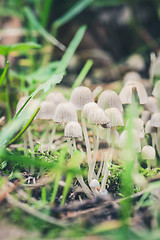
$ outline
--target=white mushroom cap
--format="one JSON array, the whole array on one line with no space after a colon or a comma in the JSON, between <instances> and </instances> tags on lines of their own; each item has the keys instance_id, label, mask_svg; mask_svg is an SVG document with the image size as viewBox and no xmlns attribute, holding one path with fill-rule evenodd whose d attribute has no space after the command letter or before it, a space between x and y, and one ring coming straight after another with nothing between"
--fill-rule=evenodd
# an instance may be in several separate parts
<instances>
[{"instance_id":1,"label":"white mushroom cap","mask_svg":"<svg viewBox=\"0 0 160 240\"><path fill-rule=\"evenodd\" d=\"M132 69L140 71L144 69L145 67L145 63L143 57L139 54L134 54L132 55L128 58L126 64L127 62L127 66L128 64Z\"/></svg>"},{"instance_id":2,"label":"white mushroom cap","mask_svg":"<svg viewBox=\"0 0 160 240\"><path fill-rule=\"evenodd\" d=\"M89 112L88 116L88 120L90 123L97 124L106 124L104 125L109 124L110 126L110 121L109 119L105 113L101 108L93 108L95 109L91 109Z\"/></svg>"},{"instance_id":3,"label":"white mushroom cap","mask_svg":"<svg viewBox=\"0 0 160 240\"><path fill-rule=\"evenodd\" d=\"M146 110L142 112L141 118L144 123L145 123L150 119L151 115L152 114L148 111Z\"/></svg>"},{"instance_id":4,"label":"white mushroom cap","mask_svg":"<svg viewBox=\"0 0 160 240\"><path fill-rule=\"evenodd\" d=\"M89 186L92 188L99 188L100 186L100 185L97 179L92 179L90 182Z\"/></svg>"},{"instance_id":5,"label":"white mushroom cap","mask_svg":"<svg viewBox=\"0 0 160 240\"><path fill-rule=\"evenodd\" d=\"M134 90L136 89L140 104L143 104L147 103L148 97L146 90L143 85L139 82L135 81L128 81L122 89L119 95L119 96L121 100L122 104L131 104L132 102L132 95Z\"/></svg>"},{"instance_id":6,"label":"white mushroom cap","mask_svg":"<svg viewBox=\"0 0 160 240\"><path fill-rule=\"evenodd\" d=\"M144 106L144 109L147 110L152 113L157 112L159 112L158 101L155 97L151 96L149 96L147 102Z\"/></svg>"},{"instance_id":7,"label":"white mushroom cap","mask_svg":"<svg viewBox=\"0 0 160 240\"><path fill-rule=\"evenodd\" d=\"M106 189L103 191L102 192L101 188L99 192L100 196L105 197L108 193L108 191Z\"/></svg>"},{"instance_id":8,"label":"white mushroom cap","mask_svg":"<svg viewBox=\"0 0 160 240\"><path fill-rule=\"evenodd\" d=\"M65 129L64 133L65 137L76 138L82 138L82 132L81 125L77 122L72 121L72 122L67 123Z\"/></svg>"},{"instance_id":9,"label":"white mushroom cap","mask_svg":"<svg viewBox=\"0 0 160 240\"><path fill-rule=\"evenodd\" d=\"M144 138L144 121L143 123L142 119L138 118L134 118L133 121L133 128L137 130L140 138ZM126 125L127 127L129 123L129 120L127 120Z\"/></svg>"},{"instance_id":10,"label":"white mushroom cap","mask_svg":"<svg viewBox=\"0 0 160 240\"><path fill-rule=\"evenodd\" d=\"M150 123L152 127L154 127L159 128L160 126L160 112L156 112L158 113L153 113L151 117L151 122Z\"/></svg>"},{"instance_id":11,"label":"white mushroom cap","mask_svg":"<svg viewBox=\"0 0 160 240\"><path fill-rule=\"evenodd\" d=\"M107 115L111 123L112 128L113 127L120 126L124 126L124 124L122 114L117 108L113 108L114 107L110 108L107 108L105 111L106 115Z\"/></svg>"},{"instance_id":12,"label":"white mushroom cap","mask_svg":"<svg viewBox=\"0 0 160 240\"><path fill-rule=\"evenodd\" d=\"M72 92L71 96L70 101L75 106L77 110L82 110L83 106L88 103L94 101L92 93L90 89L86 87L82 86L78 87L76 87Z\"/></svg>"},{"instance_id":13,"label":"white mushroom cap","mask_svg":"<svg viewBox=\"0 0 160 240\"><path fill-rule=\"evenodd\" d=\"M100 95L103 90L102 86L97 86L93 91L92 93L95 100L96 99L97 99L99 95Z\"/></svg>"},{"instance_id":14,"label":"white mushroom cap","mask_svg":"<svg viewBox=\"0 0 160 240\"><path fill-rule=\"evenodd\" d=\"M160 98L160 80L158 81L157 81L155 85L153 90L152 95L157 98Z\"/></svg>"},{"instance_id":15,"label":"white mushroom cap","mask_svg":"<svg viewBox=\"0 0 160 240\"><path fill-rule=\"evenodd\" d=\"M131 72L127 72L124 76L123 79L124 83L128 82L129 81L139 81L141 78L140 74L134 71L129 71Z\"/></svg>"},{"instance_id":16,"label":"white mushroom cap","mask_svg":"<svg viewBox=\"0 0 160 240\"><path fill-rule=\"evenodd\" d=\"M43 101L40 106L40 109L36 117L37 118L39 119L50 120L50 119L53 120L54 114L56 107L57 106L53 103L49 101Z\"/></svg>"},{"instance_id":17,"label":"white mushroom cap","mask_svg":"<svg viewBox=\"0 0 160 240\"><path fill-rule=\"evenodd\" d=\"M141 147L139 135L137 130L133 129L132 132L133 146L130 146L137 150L137 152L140 152L141 151ZM124 130L121 134L120 136L119 147L121 148L125 148L127 146L128 138L128 130Z\"/></svg>"},{"instance_id":18,"label":"white mushroom cap","mask_svg":"<svg viewBox=\"0 0 160 240\"><path fill-rule=\"evenodd\" d=\"M53 92L49 93L46 99L48 101L50 101L56 104L57 105L60 103L66 102L67 101L63 94L59 92Z\"/></svg>"},{"instance_id":19,"label":"white mushroom cap","mask_svg":"<svg viewBox=\"0 0 160 240\"><path fill-rule=\"evenodd\" d=\"M99 107L103 109L104 110L108 108L115 107L113 108L118 108L119 110L119 111L123 112L123 108L121 102L121 101L118 95L115 91L110 90L106 90L102 92L99 97L98 102Z\"/></svg>"},{"instance_id":20,"label":"white mushroom cap","mask_svg":"<svg viewBox=\"0 0 160 240\"><path fill-rule=\"evenodd\" d=\"M148 146L144 146L142 149L142 158L147 160L151 160L155 159L155 154L156 156L155 151L155 150L152 146L146 145Z\"/></svg>"},{"instance_id":21,"label":"white mushroom cap","mask_svg":"<svg viewBox=\"0 0 160 240\"><path fill-rule=\"evenodd\" d=\"M86 104L85 104L82 110L82 113L83 117L88 118L89 113L91 109L95 108L99 108L98 104L94 102L90 102Z\"/></svg>"},{"instance_id":22,"label":"white mushroom cap","mask_svg":"<svg viewBox=\"0 0 160 240\"><path fill-rule=\"evenodd\" d=\"M157 132L157 128L156 127L152 127L151 124L151 120L148 120L145 127L145 132L148 134Z\"/></svg>"},{"instance_id":23,"label":"white mushroom cap","mask_svg":"<svg viewBox=\"0 0 160 240\"><path fill-rule=\"evenodd\" d=\"M60 103L56 108L54 115L54 121L58 123L66 123L72 121L78 121L77 118L77 113L75 108L73 104L71 103Z\"/></svg>"}]
</instances>

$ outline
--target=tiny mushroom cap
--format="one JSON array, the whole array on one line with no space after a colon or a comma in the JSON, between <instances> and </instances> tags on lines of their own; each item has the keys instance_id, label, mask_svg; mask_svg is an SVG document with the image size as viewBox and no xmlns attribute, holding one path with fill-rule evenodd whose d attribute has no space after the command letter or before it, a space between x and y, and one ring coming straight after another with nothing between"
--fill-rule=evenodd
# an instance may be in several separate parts
<instances>
[{"instance_id":1,"label":"tiny mushroom cap","mask_svg":"<svg viewBox=\"0 0 160 240\"><path fill-rule=\"evenodd\" d=\"M155 85L153 90L152 95L157 98L160 98L160 80L158 81L157 81Z\"/></svg>"},{"instance_id":2,"label":"tiny mushroom cap","mask_svg":"<svg viewBox=\"0 0 160 240\"><path fill-rule=\"evenodd\" d=\"M151 160L155 159L155 154L156 156L155 151L155 149L151 146L147 145L143 147L142 150L141 155L142 153L142 158L147 160Z\"/></svg>"},{"instance_id":3,"label":"tiny mushroom cap","mask_svg":"<svg viewBox=\"0 0 160 240\"><path fill-rule=\"evenodd\" d=\"M78 110L82 110L83 106L88 103L94 101L92 93L90 89L86 87L82 86L78 87L76 87L72 92L71 96L70 101L76 108Z\"/></svg>"},{"instance_id":4,"label":"tiny mushroom cap","mask_svg":"<svg viewBox=\"0 0 160 240\"><path fill-rule=\"evenodd\" d=\"M108 193L109 192L105 189L104 191L100 189L99 193L101 195L99 196L105 197Z\"/></svg>"},{"instance_id":5,"label":"tiny mushroom cap","mask_svg":"<svg viewBox=\"0 0 160 240\"><path fill-rule=\"evenodd\" d=\"M107 115L111 123L112 128L113 127L120 126L124 126L124 124L122 114L117 108L113 108L114 107L110 108L107 108L105 111L106 115Z\"/></svg>"},{"instance_id":6,"label":"tiny mushroom cap","mask_svg":"<svg viewBox=\"0 0 160 240\"><path fill-rule=\"evenodd\" d=\"M108 126L109 128L110 126L110 121L109 119L103 110L104 109L98 108L93 108L95 109L91 109L89 112L88 117L88 121L93 124L97 124L101 125L99 124L104 124Z\"/></svg>"},{"instance_id":7,"label":"tiny mushroom cap","mask_svg":"<svg viewBox=\"0 0 160 240\"><path fill-rule=\"evenodd\" d=\"M82 132L81 125L77 122L74 121L70 122L66 124L64 133L65 137L74 138L82 138Z\"/></svg>"},{"instance_id":8,"label":"tiny mushroom cap","mask_svg":"<svg viewBox=\"0 0 160 240\"><path fill-rule=\"evenodd\" d=\"M151 118L151 122L150 123L152 127L154 127L159 128L160 126L160 112L156 112L158 113L153 113Z\"/></svg>"},{"instance_id":9,"label":"tiny mushroom cap","mask_svg":"<svg viewBox=\"0 0 160 240\"><path fill-rule=\"evenodd\" d=\"M62 103L67 101L63 94L59 92L53 92L49 93L46 99L48 101L50 101L56 104Z\"/></svg>"},{"instance_id":10,"label":"tiny mushroom cap","mask_svg":"<svg viewBox=\"0 0 160 240\"><path fill-rule=\"evenodd\" d=\"M53 103L49 101L43 101L40 106L40 109L36 117L38 119L49 120L53 120L55 109L56 109L56 105Z\"/></svg>"},{"instance_id":11,"label":"tiny mushroom cap","mask_svg":"<svg viewBox=\"0 0 160 240\"><path fill-rule=\"evenodd\" d=\"M54 121L58 123L66 123L72 121L77 121L75 122L79 121L77 119L77 113L75 108L73 104L71 103L62 103L58 104L58 105L55 110L54 117Z\"/></svg>"},{"instance_id":12,"label":"tiny mushroom cap","mask_svg":"<svg viewBox=\"0 0 160 240\"><path fill-rule=\"evenodd\" d=\"M152 133L156 133L157 132L157 128L152 126L151 125L151 120L148 120L145 127L145 133L149 134Z\"/></svg>"},{"instance_id":13,"label":"tiny mushroom cap","mask_svg":"<svg viewBox=\"0 0 160 240\"><path fill-rule=\"evenodd\" d=\"M144 123L146 123L151 117L151 113L149 111L145 110L142 112L141 118Z\"/></svg>"},{"instance_id":14,"label":"tiny mushroom cap","mask_svg":"<svg viewBox=\"0 0 160 240\"><path fill-rule=\"evenodd\" d=\"M133 121L133 128L137 130L140 138L144 138L144 123L142 119L138 118L134 118ZM129 123L129 120L127 120L126 125L127 127Z\"/></svg>"},{"instance_id":15,"label":"tiny mushroom cap","mask_svg":"<svg viewBox=\"0 0 160 240\"><path fill-rule=\"evenodd\" d=\"M118 95L115 91L110 90L106 90L102 92L99 97L98 102L99 107L103 109L104 111L106 108L115 107L113 108L118 108L119 110L119 111L123 112L123 108L121 102L121 101Z\"/></svg>"},{"instance_id":16,"label":"tiny mushroom cap","mask_svg":"<svg viewBox=\"0 0 160 240\"><path fill-rule=\"evenodd\" d=\"M92 188L99 188L100 186L100 185L97 179L92 179L90 182L89 186Z\"/></svg>"},{"instance_id":17,"label":"tiny mushroom cap","mask_svg":"<svg viewBox=\"0 0 160 240\"><path fill-rule=\"evenodd\" d=\"M94 100L97 100L99 96L102 92L103 90L102 86L97 86L93 91L93 96Z\"/></svg>"},{"instance_id":18,"label":"tiny mushroom cap","mask_svg":"<svg viewBox=\"0 0 160 240\"><path fill-rule=\"evenodd\" d=\"M137 130L133 129L132 131L133 145L132 147L138 151L136 152L140 152L141 151L141 147L140 138ZM128 134L128 130L124 130L121 134L120 137L119 146L120 148L124 148L127 147L128 138L129 132Z\"/></svg>"},{"instance_id":19,"label":"tiny mushroom cap","mask_svg":"<svg viewBox=\"0 0 160 240\"><path fill-rule=\"evenodd\" d=\"M91 109L98 108L99 108L98 104L94 102L90 102L86 104L85 104L82 110L82 113L83 117L88 118L88 115Z\"/></svg>"},{"instance_id":20,"label":"tiny mushroom cap","mask_svg":"<svg viewBox=\"0 0 160 240\"><path fill-rule=\"evenodd\" d=\"M124 84L125 83L129 81L139 81L141 78L140 74L134 71L129 71L131 72L128 72L124 75L123 80Z\"/></svg>"},{"instance_id":21,"label":"tiny mushroom cap","mask_svg":"<svg viewBox=\"0 0 160 240\"><path fill-rule=\"evenodd\" d=\"M152 113L157 112L159 112L158 101L155 97L151 96L149 96L147 102L144 106L144 109L147 110Z\"/></svg>"},{"instance_id":22,"label":"tiny mushroom cap","mask_svg":"<svg viewBox=\"0 0 160 240\"><path fill-rule=\"evenodd\" d=\"M134 54L132 55L128 58L126 64L127 62L127 66L128 64L132 69L136 70L141 71L145 68L145 63L143 57L139 54Z\"/></svg>"},{"instance_id":23,"label":"tiny mushroom cap","mask_svg":"<svg viewBox=\"0 0 160 240\"><path fill-rule=\"evenodd\" d=\"M134 90L136 90L139 100L140 104L144 104L147 103L148 97L146 90L143 85L143 84L139 83L141 82L135 81L128 81L122 89L119 95L119 96L121 100L122 104L131 104L132 102L132 95Z\"/></svg>"}]
</instances>

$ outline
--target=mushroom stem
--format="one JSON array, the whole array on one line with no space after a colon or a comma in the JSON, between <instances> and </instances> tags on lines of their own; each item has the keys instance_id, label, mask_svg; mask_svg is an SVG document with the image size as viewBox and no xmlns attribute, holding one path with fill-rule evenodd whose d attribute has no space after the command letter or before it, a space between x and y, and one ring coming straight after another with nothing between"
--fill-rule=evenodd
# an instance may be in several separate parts
<instances>
[{"instance_id":1,"label":"mushroom stem","mask_svg":"<svg viewBox=\"0 0 160 240\"><path fill-rule=\"evenodd\" d=\"M149 133L151 134L152 142L152 147L156 148L154 147L157 145L156 142L157 141L156 137L156 133Z\"/></svg>"},{"instance_id":2,"label":"mushroom stem","mask_svg":"<svg viewBox=\"0 0 160 240\"><path fill-rule=\"evenodd\" d=\"M76 177L84 192L88 198L92 198L92 195L90 190L86 184L85 183L81 174L77 175L76 176ZM68 147L69 147L69 151L71 156L73 155L73 150L71 141L68 137L67 139ZM80 165L78 163L78 169L80 169ZM75 148L76 144L73 143ZM72 140L75 141L75 139ZM77 148L73 149L76 150L76 149Z\"/></svg>"},{"instance_id":3,"label":"mushroom stem","mask_svg":"<svg viewBox=\"0 0 160 240\"><path fill-rule=\"evenodd\" d=\"M91 172L92 162L91 149L89 140L86 126L85 120L82 116L82 127L84 135L84 137L86 145L87 157L89 170L88 171L88 182L92 181L91 180Z\"/></svg>"},{"instance_id":4,"label":"mushroom stem","mask_svg":"<svg viewBox=\"0 0 160 240\"><path fill-rule=\"evenodd\" d=\"M56 124L54 123L51 133L51 135L49 141L49 146L52 145L55 135L56 129Z\"/></svg>"},{"instance_id":5,"label":"mushroom stem","mask_svg":"<svg viewBox=\"0 0 160 240\"><path fill-rule=\"evenodd\" d=\"M110 155L109 154L109 159L107 160L105 160L104 165L105 166L104 171L104 175L102 180L101 189L102 192L105 191L106 184L109 173L108 167L110 166L113 154L114 149L112 149ZM108 154L105 154L105 158L107 155Z\"/></svg>"},{"instance_id":6,"label":"mushroom stem","mask_svg":"<svg viewBox=\"0 0 160 240\"><path fill-rule=\"evenodd\" d=\"M93 155L93 159L90 173L91 174L90 178L92 179L94 174L94 171L96 163L97 156L99 145L99 130L98 126L95 126L96 130L96 135L94 141Z\"/></svg>"},{"instance_id":7,"label":"mushroom stem","mask_svg":"<svg viewBox=\"0 0 160 240\"><path fill-rule=\"evenodd\" d=\"M46 133L44 142L47 143L49 142L49 123L50 122L46 121L45 122Z\"/></svg>"},{"instance_id":8,"label":"mushroom stem","mask_svg":"<svg viewBox=\"0 0 160 240\"><path fill-rule=\"evenodd\" d=\"M99 179L101 172L104 161L103 157L101 160L100 167L99 167L96 179ZM104 158L104 153L103 156Z\"/></svg>"}]
</instances>

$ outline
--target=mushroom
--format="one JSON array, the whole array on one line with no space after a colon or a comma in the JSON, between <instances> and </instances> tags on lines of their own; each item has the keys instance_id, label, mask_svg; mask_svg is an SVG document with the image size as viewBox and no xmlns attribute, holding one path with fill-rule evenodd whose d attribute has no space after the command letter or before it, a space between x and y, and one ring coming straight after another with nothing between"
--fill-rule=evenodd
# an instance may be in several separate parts
<instances>
[{"instance_id":1,"label":"mushroom","mask_svg":"<svg viewBox=\"0 0 160 240\"><path fill-rule=\"evenodd\" d=\"M100 188L100 185L97 179L93 179L91 180L89 185L92 190L94 194L94 196L97 196L99 193L98 189Z\"/></svg>"},{"instance_id":2,"label":"mushroom","mask_svg":"<svg viewBox=\"0 0 160 240\"><path fill-rule=\"evenodd\" d=\"M63 94L59 92L52 92L50 93L49 93L46 99L46 101L49 101L57 105L60 103L67 102L67 101Z\"/></svg>"},{"instance_id":3,"label":"mushroom","mask_svg":"<svg viewBox=\"0 0 160 240\"><path fill-rule=\"evenodd\" d=\"M58 123L66 123L72 121L78 121L77 117L77 113L75 108L73 104L68 102L66 103L62 103L58 104L55 110L54 117L53 117L55 122Z\"/></svg>"},{"instance_id":4,"label":"mushroom","mask_svg":"<svg viewBox=\"0 0 160 240\"><path fill-rule=\"evenodd\" d=\"M73 155L73 151L76 151L76 145L75 138L82 138L82 130L80 124L77 122L71 121L73 122L70 122L66 124L64 134L67 139L68 144L69 148L69 151L71 156ZM92 197L90 190L86 184L85 183L81 174L80 175L76 175L76 177L82 188L86 195L90 198ZM73 145L70 140L70 138L73 142ZM79 170L80 169L80 165L78 165ZM78 161L77 162L78 164Z\"/></svg>"},{"instance_id":5,"label":"mushroom","mask_svg":"<svg viewBox=\"0 0 160 240\"><path fill-rule=\"evenodd\" d=\"M153 96L149 96L147 101L145 105L144 103L144 109L149 111L151 113L159 112L158 100L154 97Z\"/></svg>"},{"instance_id":6,"label":"mushroom","mask_svg":"<svg viewBox=\"0 0 160 240\"><path fill-rule=\"evenodd\" d=\"M124 86L121 91L119 95L120 99L123 105L124 104L132 104L133 98L133 94L135 91L136 90L139 100L140 104L144 104L147 103L148 97L147 93L144 87L140 82L134 81L128 81Z\"/></svg>"},{"instance_id":7,"label":"mushroom","mask_svg":"<svg viewBox=\"0 0 160 240\"><path fill-rule=\"evenodd\" d=\"M155 150L152 146L146 145L148 146L144 146L142 149L142 154L141 152L142 156L142 160L143 159L147 160L147 165L150 170L152 166L155 165L154 161L153 161L155 158Z\"/></svg>"},{"instance_id":8,"label":"mushroom","mask_svg":"<svg viewBox=\"0 0 160 240\"><path fill-rule=\"evenodd\" d=\"M51 120L53 121L55 111L56 107L56 104L53 103L49 101L43 101L40 106L40 109L36 117L36 119L47 120L46 123L46 134L45 143L46 141L49 145L49 147L52 143L55 135L56 125L54 124L52 129L52 133L50 137L49 136L49 126L48 121Z\"/></svg>"},{"instance_id":9,"label":"mushroom","mask_svg":"<svg viewBox=\"0 0 160 240\"><path fill-rule=\"evenodd\" d=\"M152 95L158 99L160 98L160 80L158 80L155 85L153 90Z\"/></svg>"},{"instance_id":10,"label":"mushroom","mask_svg":"<svg viewBox=\"0 0 160 240\"><path fill-rule=\"evenodd\" d=\"M151 118L151 113L149 111L145 110L144 110L141 115L141 119L146 125L147 121Z\"/></svg>"},{"instance_id":11,"label":"mushroom","mask_svg":"<svg viewBox=\"0 0 160 240\"><path fill-rule=\"evenodd\" d=\"M124 75L123 80L124 83L127 83L129 81L139 81L141 78L140 74L134 71L129 71L131 72L128 72Z\"/></svg>"},{"instance_id":12,"label":"mushroom","mask_svg":"<svg viewBox=\"0 0 160 240\"><path fill-rule=\"evenodd\" d=\"M106 127L110 127L110 121L106 114L105 113L101 108L93 108L93 109L89 111L88 118L88 122L89 122L96 125L96 140L95 142L93 152L94 150L93 160L91 162L89 167L88 180L90 182L94 174L94 170L96 162L96 158L99 145L99 129L97 125L103 125L101 124L108 126Z\"/></svg>"},{"instance_id":13,"label":"mushroom","mask_svg":"<svg viewBox=\"0 0 160 240\"><path fill-rule=\"evenodd\" d=\"M99 107L103 109L104 111L106 108L110 108L112 107L120 109L118 110L122 112L123 112L123 108L121 102L121 101L118 95L115 91L110 90L106 90L102 92L99 97L98 102Z\"/></svg>"},{"instance_id":14,"label":"mushroom","mask_svg":"<svg viewBox=\"0 0 160 240\"><path fill-rule=\"evenodd\" d=\"M138 55L137 53L132 55L127 59L126 63L129 67L135 70L142 71L143 71L145 67L145 63L143 58L139 53Z\"/></svg>"},{"instance_id":15,"label":"mushroom","mask_svg":"<svg viewBox=\"0 0 160 240\"><path fill-rule=\"evenodd\" d=\"M91 90L89 88L82 86L78 87L77 87L72 91L70 101L76 108L78 110L82 110L83 106L88 103L90 102L94 102L93 96Z\"/></svg>"},{"instance_id":16,"label":"mushroom","mask_svg":"<svg viewBox=\"0 0 160 240\"><path fill-rule=\"evenodd\" d=\"M103 90L102 86L97 86L93 91L93 97L95 102L97 102L99 96L102 92Z\"/></svg>"}]
</instances>

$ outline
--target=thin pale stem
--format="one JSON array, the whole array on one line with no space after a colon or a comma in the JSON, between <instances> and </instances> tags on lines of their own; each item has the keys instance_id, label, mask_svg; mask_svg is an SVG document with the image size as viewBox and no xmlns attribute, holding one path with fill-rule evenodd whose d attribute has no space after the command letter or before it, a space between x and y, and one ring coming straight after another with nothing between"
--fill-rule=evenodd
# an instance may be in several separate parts
<instances>
[{"instance_id":1,"label":"thin pale stem","mask_svg":"<svg viewBox=\"0 0 160 240\"><path fill-rule=\"evenodd\" d=\"M84 192L88 198L92 198L92 195L90 190L86 184L85 183L81 174L77 175L76 176L76 177ZM69 138L67 138L68 148L69 146L69 150L71 157L73 154L73 149L72 144ZM78 167L80 170L80 166L78 163Z\"/></svg>"},{"instance_id":2,"label":"thin pale stem","mask_svg":"<svg viewBox=\"0 0 160 240\"><path fill-rule=\"evenodd\" d=\"M56 124L54 123L51 134L49 141L49 145L52 145L53 141L55 137L56 128Z\"/></svg>"},{"instance_id":3,"label":"thin pale stem","mask_svg":"<svg viewBox=\"0 0 160 240\"><path fill-rule=\"evenodd\" d=\"M92 180L94 173L94 171L96 163L97 156L98 152L99 144L99 128L97 125L95 131L96 132L94 140L94 144L93 155L93 160L91 170L91 180Z\"/></svg>"}]
</instances>

